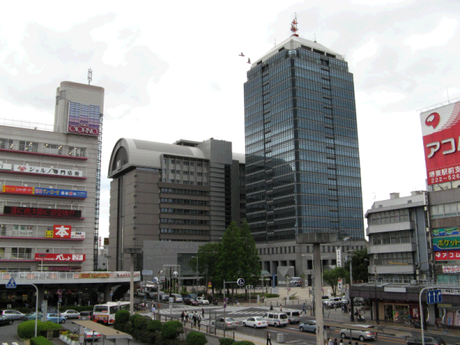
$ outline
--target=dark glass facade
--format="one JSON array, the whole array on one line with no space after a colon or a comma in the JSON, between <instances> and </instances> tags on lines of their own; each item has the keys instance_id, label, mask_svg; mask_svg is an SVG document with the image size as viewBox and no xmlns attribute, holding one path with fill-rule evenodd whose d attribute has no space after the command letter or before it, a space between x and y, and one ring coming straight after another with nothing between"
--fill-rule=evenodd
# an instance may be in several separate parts
<instances>
[{"instance_id":1,"label":"dark glass facade","mask_svg":"<svg viewBox=\"0 0 460 345\"><path fill-rule=\"evenodd\" d=\"M245 98L245 122L247 217L252 233L258 243L294 239L297 233L322 232L337 232L340 239L349 236L364 238L361 180L353 76L348 70L347 62L339 56L301 44L309 41L291 36L295 43L280 44L277 52L268 54L249 70L244 88ZM287 46L298 46L294 49L286 49Z\"/></svg>"}]
</instances>

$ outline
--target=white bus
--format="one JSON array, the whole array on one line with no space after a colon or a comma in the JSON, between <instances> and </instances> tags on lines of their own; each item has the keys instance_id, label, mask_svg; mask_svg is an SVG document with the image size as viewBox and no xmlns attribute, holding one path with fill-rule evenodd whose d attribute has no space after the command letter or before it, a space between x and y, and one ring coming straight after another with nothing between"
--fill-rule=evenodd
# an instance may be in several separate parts
<instances>
[{"instance_id":1,"label":"white bus","mask_svg":"<svg viewBox=\"0 0 460 345\"><path fill-rule=\"evenodd\" d=\"M102 304L94 305L93 312L93 319L95 322L102 323L109 325L113 324L115 320L115 315L117 311L122 310L129 310L130 306L130 302L126 301L121 301L117 302L107 302Z\"/></svg>"}]
</instances>

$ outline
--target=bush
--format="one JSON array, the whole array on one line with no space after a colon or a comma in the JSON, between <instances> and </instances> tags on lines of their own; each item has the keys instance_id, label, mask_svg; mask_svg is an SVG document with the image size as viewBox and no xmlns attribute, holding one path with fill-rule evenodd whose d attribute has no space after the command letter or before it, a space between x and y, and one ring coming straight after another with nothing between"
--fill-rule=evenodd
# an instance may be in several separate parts
<instances>
[{"instance_id":1,"label":"bush","mask_svg":"<svg viewBox=\"0 0 460 345\"><path fill-rule=\"evenodd\" d=\"M219 344L222 345L232 345L235 341L231 338L220 338L219 340Z\"/></svg>"},{"instance_id":2,"label":"bush","mask_svg":"<svg viewBox=\"0 0 460 345\"><path fill-rule=\"evenodd\" d=\"M115 321L113 328L122 332L127 333L131 335L133 335L133 332L134 330L131 324L132 323L126 322L122 323L118 322L118 323Z\"/></svg>"},{"instance_id":3,"label":"bush","mask_svg":"<svg viewBox=\"0 0 460 345\"><path fill-rule=\"evenodd\" d=\"M37 336L39 337L34 337L30 339L30 345L53 345L53 343L43 336Z\"/></svg>"},{"instance_id":4,"label":"bush","mask_svg":"<svg viewBox=\"0 0 460 345\"><path fill-rule=\"evenodd\" d=\"M255 345L255 343L248 341L237 341L232 344L234 345Z\"/></svg>"},{"instance_id":5,"label":"bush","mask_svg":"<svg viewBox=\"0 0 460 345\"><path fill-rule=\"evenodd\" d=\"M120 310L116 312L115 317L115 322L123 323L127 323L128 322L130 318L130 314L128 310Z\"/></svg>"},{"instance_id":6,"label":"bush","mask_svg":"<svg viewBox=\"0 0 460 345\"><path fill-rule=\"evenodd\" d=\"M203 333L194 331L192 331L187 334L186 338L185 342L186 340L187 345L205 345L208 341L206 337Z\"/></svg>"},{"instance_id":7,"label":"bush","mask_svg":"<svg viewBox=\"0 0 460 345\"><path fill-rule=\"evenodd\" d=\"M150 320L147 325L147 329L148 331L157 332L161 331L162 325L161 321L157 320Z\"/></svg>"},{"instance_id":8,"label":"bush","mask_svg":"<svg viewBox=\"0 0 460 345\"><path fill-rule=\"evenodd\" d=\"M179 321L169 321L164 323L161 330L161 334L162 338L167 339L176 339L178 335L178 334L183 332L183 326L181 322Z\"/></svg>"},{"instance_id":9,"label":"bush","mask_svg":"<svg viewBox=\"0 0 460 345\"><path fill-rule=\"evenodd\" d=\"M19 324L17 328L17 335L22 339L30 339L35 336L35 320L31 320L29 321L25 321ZM47 331L50 330L56 331L61 329L64 327L62 325L54 323L50 321L45 322L37 321L37 337L39 335L46 336Z\"/></svg>"}]
</instances>

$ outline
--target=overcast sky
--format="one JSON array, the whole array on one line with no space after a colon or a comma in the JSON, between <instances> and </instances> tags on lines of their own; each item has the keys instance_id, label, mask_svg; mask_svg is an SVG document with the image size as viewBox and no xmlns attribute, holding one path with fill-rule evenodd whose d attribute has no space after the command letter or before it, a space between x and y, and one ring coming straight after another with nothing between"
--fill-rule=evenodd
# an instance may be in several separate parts
<instances>
[{"instance_id":1,"label":"overcast sky","mask_svg":"<svg viewBox=\"0 0 460 345\"><path fill-rule=\"evenodd\" d=\"M136 1L80 1L67 6L57 1L3 3L0 15L0 118L22 120L53 124L55 92L61 81L87 83L87 68L93 69L93 84L105 88L105 105L103 135L103 171L100 232L104 237L108 235L109 183L107 175L109 157L116 141L122 137L172 143L180 138L200 141L212 138L232 141L234 152L244 152L244 119L243 86L250 65L239 55L241 51L254 61L290 35L290 23L297 12L299 36L320 43L345 57L354 75L361 161L364 213L377 200L388 199L391 192L399 192L404 197L414 190L425 190L425 166L419 114L423 108L460 97L460 33L459 28L460 0L369 0L307 1L235 0L230 2L178 0L173 1Z\"/></svg>"}]
</instances>

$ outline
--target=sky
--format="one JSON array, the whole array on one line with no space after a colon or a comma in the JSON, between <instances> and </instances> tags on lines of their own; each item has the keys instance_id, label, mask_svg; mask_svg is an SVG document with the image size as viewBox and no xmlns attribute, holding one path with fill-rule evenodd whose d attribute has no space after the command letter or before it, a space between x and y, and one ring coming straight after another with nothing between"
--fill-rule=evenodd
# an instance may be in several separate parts
<instances>
[{"instance_id":1,"label":"sky","mask_svg":"<svg viewBox=\"0 0 460 345\"><path fill-rule=\"evenodd\" d=\"M6 2L0 14L0 119L53 124L56 87L63 81L87 83L87 72L90 67L93 72L92 84L105 88L100 236L108 236L109 196L110 181L107 176L109 158L115 143L122 137L169 143L182 139L201 141L211 138L232 141L234 152L244 153L244 110L243 87L250 65L246 58L256 61L274 46L289 37L291 20L297 15L299 36L319 43L344 56L354 76L359 140L364 214L375 201L388 199L394 191L405 197L415 190L426 190L426 178L419 110L459 98L460 57L460 0L339 0L308 1L236 0L229 2L201 0L191 1L128 1L81 1L65 7L60 1Z\"/></svg>"}]
</instances>

